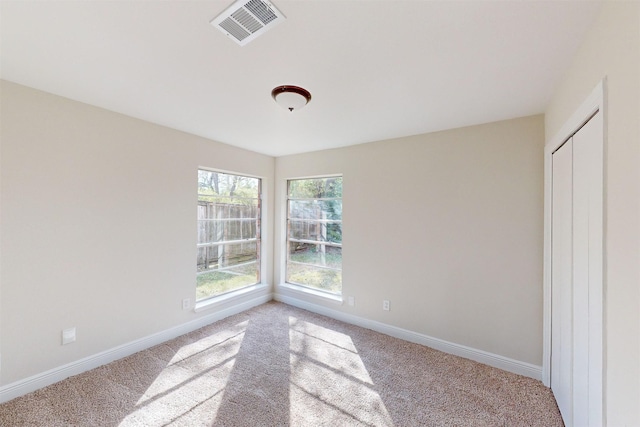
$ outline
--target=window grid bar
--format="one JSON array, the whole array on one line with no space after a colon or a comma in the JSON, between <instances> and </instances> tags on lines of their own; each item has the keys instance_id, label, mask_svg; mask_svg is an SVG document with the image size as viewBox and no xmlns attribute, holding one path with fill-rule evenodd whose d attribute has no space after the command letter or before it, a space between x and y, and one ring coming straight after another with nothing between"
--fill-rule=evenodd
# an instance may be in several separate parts
<instances>
[{"instance_id":1,"label":"window grid bar","mask_svg":"<svg viewBox=\"0 0 640 427\"><path fill-rule=\"evenodd\" d=\"M315 264L299 262L290 260L288 260L289 264L293 264L311 267L325 269L335 271L340 271L341 273L342 269L340 268L332 267L328 266L324 266Z\"/></svg>"},{"instance_id":2,"label":"window grid bar","mask_svg":"<svg viewBox=\"0 0 640 427\"><path fill-rule=\"evenodd\" d=\"M256 238L249 238L251 239L246 239L230 240L226 241L214 242L199 243L197 244L197 248L209 247L222 245L229 244L237 244L253 242L257 242L259 240Z\"/></svg>"},{"instance_id":3,"label":"window grid bar","mask_svg":"<svg viewBox=\"0 0 640 427\"><path fill-rule=\"evenodd\" d=\"M297 198L289 196L288 195L288 200L291 201L327 201L342 200L342 197L337 197L317 198Z\"/></svg>"},{"instance_id":4,"label":"window grid bar","mask_svg":"<svg viewBox=\"0 0 640 427\"><path fill-rule=\"evenodd\" d=\"M324 223L330 224L333 223L342 223L342 220L333 220L313 219L306 219L292 218L288 217L287 219L290 221L303 222Z\"/></svg>"},{"instance_id":5,"label":"window grid bar","mask_svg":"<svg viewBox=\"0 0 640 427\"><path fill-rule=\"evenodd\" d=\"M288 238L288 242L303 243L310 244L323 245L337 247L342 247L342 244L340 243L331 242L327 241L319 241L302 239Z\"/></svg>"},{"instance_id":6,"label":"window grid bar","mask_svg":"<svg viewBox=\"0 0 640 427\"><path fill-rule=\"evenodd\" d=\"M251 197L231 196L214 194L210 194L198 193L199 201L208 202L205 200L200 200L200 197L213 198L224 198L229 199L248 200L252 200L259 201L261 197L259 196L255 197Z\"/></svg>"},{"instance_id":7,"label":"window grid bar","mask_svg":"<svg viewBox=\"0 0 640 427\"><path fill-rule=\"evenodd\" d=\"M198 221L218 221L222 222L229 221L257 221L260 219L256 218L199 218Z\"/></svg>"}]
</instances>

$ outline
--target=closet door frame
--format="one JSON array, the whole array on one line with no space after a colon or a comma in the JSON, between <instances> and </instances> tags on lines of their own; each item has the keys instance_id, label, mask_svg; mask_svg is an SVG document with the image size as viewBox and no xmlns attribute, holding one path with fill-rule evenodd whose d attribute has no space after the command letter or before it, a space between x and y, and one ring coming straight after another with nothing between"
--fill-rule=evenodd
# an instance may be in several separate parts
<instances>
[{"instance_id":1,"label":"closet door frame","mask_svg":"<svg viewBox=\"0 0 640 427\"><path fill-rule=\"evenodd\" d=\"M593 248L598 252L594 255L601 261L602 313L602 334L599 348L593 349L601 355L602 367L601 390L596 390L596 395L600 394L602 402L602 419L593 421L594 425L606 425L605 402L605 339L604 333L606 321L604 304L606 288L606 279L604 274L605 258L604 244L606 236L606 231L604 225L606 221L605 184L606 175L605 166L605 153L607 133L606 91L606 77L596 86L588 97L572 115L557 134L546 143L544 153L544 255L543 296L543 346L542 381L547 387L551 386L551 329L552 313L551 252L552 184L552 155L560 146L577 132L588 120L602 120L602 146L597 148L602 152L603 167L589 172L594 174L588 178L592 182L601 182L603 191L602 198L602 238L600 244ZM597 112L601 113L594 116Z\"/></svg>"}]
</instances>

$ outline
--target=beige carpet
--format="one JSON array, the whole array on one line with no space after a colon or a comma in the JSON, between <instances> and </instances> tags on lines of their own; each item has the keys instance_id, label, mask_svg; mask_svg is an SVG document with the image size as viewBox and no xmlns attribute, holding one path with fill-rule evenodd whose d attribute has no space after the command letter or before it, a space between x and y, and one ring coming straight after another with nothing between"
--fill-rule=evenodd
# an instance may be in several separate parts
<instances>
[{"instance_id":1,"label":"beige carpet","mask_svg":"<svg viewBox=\"0 0 640 427\"><path fill-rule=\"evenodd\" d=\"M332 426L563 426L552 392L540 382L278 303L271 302L213 324L178 338L0 405L0 426Z\"/></svg>"}]
</instances>

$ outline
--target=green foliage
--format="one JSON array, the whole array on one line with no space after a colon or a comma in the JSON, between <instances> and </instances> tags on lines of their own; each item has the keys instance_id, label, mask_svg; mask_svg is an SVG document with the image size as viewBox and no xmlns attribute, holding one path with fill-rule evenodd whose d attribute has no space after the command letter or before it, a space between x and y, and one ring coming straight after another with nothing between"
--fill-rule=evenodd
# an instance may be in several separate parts
<instances>
[{"instance_id":1,"label":"green foliage","mask_svg":"<svg viewBox=\"0 0 640 427\"><path fill-rule=\"evenodd\" d=\"M305 265L289 263L287 266L287 282L304 285L334 293L340 293L342 288L342 280L341 271L326 269ZM335 268L341 268L342 264L342 258L341 249L333 247L327 247L324 257L320 254L316 245L305 245L303 250L295 251L289 255L289 260L295 262L316 265L322 265Z\"/></svg>"},{"instance_id":2,"label":"green foliage","mask_svg":"<svg viewBox=\"0 0 640 427\"><path fill-rule=\"evenodd\" d=\"M342 177L327 177L329 178L307 179L289 180L289 196L293 198L342 198Z\"/></svg>"},{"instance_id":3,"label":"green foliage","mask_svg":"<svg viewBox=\"0 0 640 427\"><path fill-rule=\"evenodd\" d=\"M288 271L287 278L287 282L299 284L308 286L334 293L341 293L342 287L342 279L341 272L339 271L320 269L312 269L304 266L296 265L290 265Z\"/></svg>"},{"instance_id":4,"label":"green foliage","mask_svg":"<svg viewBox=\"0 0 640 427\"><path fill-rule=\"evenodd\" d=\"M327 178L321 178L290 180L288 192L291 199L331 199L329 200L291 200L290 207L289 217L294 218L317 219L338 220L342 220L342 197L343 177L329 177ZM327 228L327 240L333 242L342 242L342 231L341 224L335 224Z\"/></svg>"},{"instance_id":5,"label":"green foliage","mask_svg":"<svg viewBox=\"0 0 640 427\"><path fill-rule=\"evenodd\" d=\"M228 272L212 272L197 276L196 293L196 300L206 298L256 283L256 274L235 274Z\"/></svg>"},{"instance_id":6,"label":"green foliage","mask_svg":"<svg viewBox=\"0 0 640 427\"><path fill-rule=\"evenodd\" d=\"M322 265L321 260L320 262L321 257L320 253L316 245L308 244L304 244L300 246L304 249L295 251L289 255L289 260L296 262L308 264ZM326 253L324 254L325 266L336 268L341 268L342 264L342 256L340 248L327 247Z\"/></svg>"},{"instance_id":7,"label":"green foliage","mask_svg":"<svg viewBox=\"0 0 640 427\"><path fill-rule=\"evenodd\" d=\"M247 177L223 173L202 170L198 170L198 190L199 200L211 203L238 204L249 205L256 204L259 197L260 187L260 180L256 178ZM257 199L255 200L246 200L248 199Z\"/></svg>"}]
</instances>

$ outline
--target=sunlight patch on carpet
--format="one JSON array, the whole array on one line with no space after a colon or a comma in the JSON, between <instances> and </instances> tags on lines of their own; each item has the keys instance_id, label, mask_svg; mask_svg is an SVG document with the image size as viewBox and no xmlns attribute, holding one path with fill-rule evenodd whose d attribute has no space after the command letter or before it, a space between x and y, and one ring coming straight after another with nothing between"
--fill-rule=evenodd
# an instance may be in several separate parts
<instances>
[{"instance_id":1,"label":"sunlight patch on carpet","mask_svg":"<svg viewBox=\"0 0 640 427\"><path fill-rule=\"evenodd\" d=\"M348 335L308 322L290 316L290 412L292 417L303 417L296 420L306 425L313 425L314 421L331 419L335 425L347 425L355 422L379 426L393 426L393 421L351 339Z\"/></svg>"},{"instance_id":2,"label":"sunlight patch on carpet","mask_svg":"<svg viewBox=\"0 0 640 427\"><path fill-rule=\"evenodd\" d=\"M138 401L134 410L120 423L118 427L162 425L178 422L186 422L190 419L201 420L214 417L220 405L225 388L234 366L237 355L242 343L248 322L242 322L234 326L184 345L177 349L175 354Z\"/></svg>"}]
</instances>

